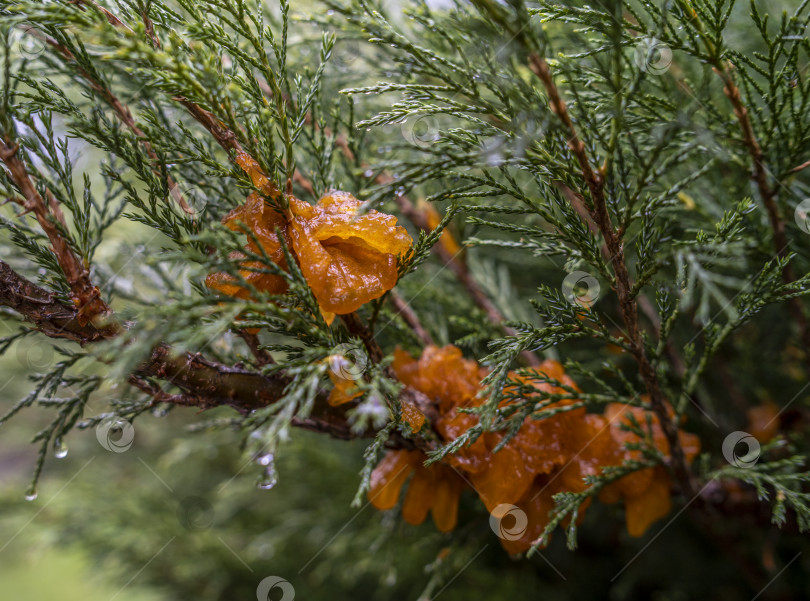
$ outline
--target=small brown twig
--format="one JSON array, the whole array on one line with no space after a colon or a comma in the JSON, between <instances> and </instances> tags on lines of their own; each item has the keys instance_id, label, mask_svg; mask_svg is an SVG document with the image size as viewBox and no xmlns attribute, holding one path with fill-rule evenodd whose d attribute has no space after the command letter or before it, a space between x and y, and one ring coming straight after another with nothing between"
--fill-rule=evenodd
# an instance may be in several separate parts
<instances>
[{"instance_id":1,"label":"small brown twig","mask_svg":"<svg viewBox=\"0 0 810 601\"><path fill-rule=\"evenodd\" d=\"M388 295L390 301L396 311L397 315L401 316L410 327L423 345L427 346L435 344L429 333L425 330L416 313L411 307L395 290L391 290Z\"/></svg>"},{"instance_id":2,"label":"small brown twig","mask_svg":"<svg viewBox=\"0 0 810 601\"><path fill-rule=\"evenodd\" d=\"M208 360L199 353L177 352L161 343L154 348L149 356L134 369L130 383L152 396L156 401L207 409L219 406L229 406L243 414L276 402L282 396L291 379L283 373L263 374L251 371L239 366L229 366ZM0 260L0 306L10 307L40 332L50 337L71 341L84 346L111 339L121 333L120 329L101 328L80 319L78 309L62 303L52 294L19 275L6 263ZM307 419L293 418L292 425L329 434L338 438L349 439L372 437L378 432L372 430L360 433L353 431L344 407L331 407L327 401L329 390L319 390L312 412ZM418 448L424 451L434 450L436 443L422 438L406 439L395 433L388 442L396 448ZM400 393L400 401L413 403L429 412L433 403L423 393L405 386ZM182 392L175 394L166 393L163 389L148 382L148 378L159 379L176 387Z\"/></svg>"},{"instance_id":3,"label":"small brown twig","mask_svg":"<svg viewBox=\"0 0 810 601\"><path fill-rule=\"evenodd\" d=\"M246 329L238 329L236 332L243 340L246 344L254 357L258 366L262 366L275 363L275 362L271 354L266 350L261 348L259 339L257 334Z\"/></svg>"},{"instance_id":4,"label":"small brown twig","mask_svg":"<svg viewBox=\"0 0 810 601\"><path fill-rule=\"evenodd\" d=\"M808 167L810 167L810 160L807 161L789 170L788 173L789 174L797 173L803 170Z\"/></svg>"},{"instance_id":5,"label":"small brown twig","mask_svg":"<svg viewBox=\"0 0 810 601\"><path fill-rule=\"evenodd\" d=\"M89 6L103 15L107 19L108 23L116 27L120 27L132 32L130 28L113 13L107 9L101 6L92 0L70 0L70 3L75 5L82 10L84 6Z\"/></svg>"},{"instance_id":6,"label":"small brown twig","mask_svg":"<svg viewBox=\"0 0 810 601\"><path fill-rule=\"evenodd\" d=\"M150 382L144 378L133 375L129 375L128 382L132 385L152 397L154 403L165 403L183 406L199 406L201 401L186 394L171 394L166 392L159 386Z\"/></svg>"},{"instance_id":7,"label":"small brown twig","mask_svg":"<svg viewBox=\"0 0 810 601\"><path fill-rule=\"evenodd\" d=\"M154 29L154 25L146 10L143 10L141 14L143 25L144 23L145 31L147 36L150 40L154 48L160 50L162 46L159 38L156 34Z\"/></svg>"}]
</instances>

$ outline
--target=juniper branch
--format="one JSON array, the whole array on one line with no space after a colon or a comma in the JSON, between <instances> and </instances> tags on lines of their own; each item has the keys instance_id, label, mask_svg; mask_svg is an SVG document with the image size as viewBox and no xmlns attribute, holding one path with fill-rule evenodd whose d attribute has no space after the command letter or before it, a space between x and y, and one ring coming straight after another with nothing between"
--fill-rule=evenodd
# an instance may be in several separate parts
<instances>
[{"instance_id":1,"label":"juniper branch","mask_svg":"<svg viewBox=\"0 0 810 601\"><path fill-rule=\"evenodd\" d=\"M775 251L779 258L786 258L789 254L789 245L785 230L785 225L776 202L777 190L768 183L768 171L764 161L764 154L755 134L745 105L742 100L739 88L735 85L728 63L718 63L714 64L714 70L720 77L724 85L724 92L731 104L743 135L743 139L753 164L753 178L766 210L772 231ZM799 298L790 298L788 302L788 307L799 329L799 336L805 351L806 366L810 371L810 331L804 309ZM793 283L796 279L791 262L785 261L782 270L782 279L785 284Z\"/></svg>"},{"instance_id":2,"label":"juniper branch","mask_svg":"<svg viewBox=\"0 0 810 601\"><path fill-rule=\"evenodd\" d=\"M68 64L74 66L78 75L87 81L91 89L95 92L110 106L117 117L134 135L140 139L143 147L152 162L152 170L155 175L160 176L162 172L159 158L144 133L137 124L129 107L118 98L109 87L80 65L72 51L66 46L55 39L42 33L31 27L24 27L26 33L33 35L56 50L57 54ZM166 179L171 195L182 209L189 214L193 214L193 211L185 199L171 176L167 174ZM109 20L112 25L123 26L122 22L113 16L115 20Z\"/></svg>"},{"instance_id":3,"label":"juniper branch","mask_svg":"<svg viewBox=\"0 0 810 601\"><path fill-rule=\"evenodd\" d=\"M515 335L516 331L511 327L504 325L505 319L503 315L475 281L468 269L458 258L453 256L440 244L435 244L432 248L433 253L437 256L443 265L447 266L452 270L456 277L469 294L472 301L482 309L492 323L502 328L507 335ZM432 231L425 215L417 209L407 196L403 194L396 194L394 198L398 208L403 215L421 231L428 233ZM350 161L354 161L355 157L345 138L337 137L336 144ZM540 361L535 354L529 351L522 351L521 355L528 365L535 366L539 365ZM391 184L394 180L390 175L384 172L379 172L375 177L375 182L381 185Z\"/></svg>"},{"instance_id":4,"label":"juniper branch","mask_svg":"<svg viewBox=\"0 0 810 601\"><path fill-rule=\"evenodd\" d=\"M752 161L752 176L766 211L773 235L773 242L776 255L781 259L789 257L789 245L786 234L785 225L776 202L778 190L769 183L769 176L764 154L753 127L749 113L732 73L733 65L721 57L721 48L707 34L696 12L686 12L693 15L690 23L696 30L708 53L708 61L723 83L723 91L731 104L743 137L743 142ZM800 299L795 297L788 300L788 307L799 329L799 336L805 351L805 364L810 371L810 333L805 312ZM786 285L797 281L790 261L785 261L782 267L782 280ZM800 171L804 166L800 166L788 172ZM678 0L682 7L686 4L683 0Z\"/></svg>"},{"instance_id":5,"label":"juniper branch","mask_svg":"<svg viewBox=\"0 0 810 601\"><path fill-rule=\"evenodd\" d=\"M198 353L177 352L163 343L153 349L149 357L139 365L129 379L130 383L152 396L155 401L208 409L219 406L228 406L244 414L268 406L282 398L290 380L283 372L262 374L237 366L229 366L209 360ZM120 333L82 322L77 309L63 304L50 293L19 275L6 263L0 260L0 305L9 307L46 336L72 341L83 346L108 340ZM328 391L319 390L313 412L306 418L293 418L292 425L346 439L375 436L376 431L357 432L352 429L344 409L332 407L327 403ZM413 403L429 416L436 413L432 403L425 395L409 387L404 387L400 393L400 401ZM408 439L396 434L390 441L393 446L409 448L415 447L427 451L434 449L434 443L423 437ZM156 378L179 388L182 394L169 394L146 379Z\"/></svg>"},{"instance_id":6,"label":"juniper branch","mask_svg":"<svg viewBox=\"0 0 810 601\"><path fill-rule=\"evenodd\" d=\"M610 261L614 271L617 294L630 345L630 351L637 363L654 411L658 417L667 439L672 459L672 468L685 495L692 495L693 488L686 460L678 439L677 427L668 414L658 377L647 355L642 339L638 321L637 307L632 294L633 289L627 267L621 235L614 227L608 213L604 191L604 174L593 169L584 144L580 138L552 76L548 63L535 50L529 53L529 64L532 71L540 80L548 95L551 109L560 119L569 133L568 145L580 167L583 178L591 196L592 207L588 207L591 217L598 226L610 254Z\"/></svg>"},{"instance_id":7,"label":"juniper branch","mask_svg":"<svg viewBox=\"0 0 810 601\"><path fill-rule=\"evenodd\" d=\"M79 319L90 321L108 316L111 311L100 295L100 291L91 281L89 272L60 230L65 230L65 218L58 203L49 190L45 188L46 201L39 193L19 155L20 147L11 140L8 132L3 132L0 142L0 159L8 170L8 175L23 196L24 200L17 197L11 198L16 202L34 214L42 229L46 234L74 297L74 301L80 309Z\"/></svg>"}]
</instances>

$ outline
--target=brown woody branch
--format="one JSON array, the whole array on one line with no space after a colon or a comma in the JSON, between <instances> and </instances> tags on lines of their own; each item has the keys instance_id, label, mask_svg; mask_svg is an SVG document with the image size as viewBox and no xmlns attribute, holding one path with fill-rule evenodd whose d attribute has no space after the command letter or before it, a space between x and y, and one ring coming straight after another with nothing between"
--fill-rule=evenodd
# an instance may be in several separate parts
<instances>
[{"instance_id":1,"label":"brown woody branch","mask_svg":"<svg viewBox=\"0 0 810 601\"><path fill-rule=\"evenodd\" d=\"M24 164L18 155L19 146L4 136L0 141L0 161L5 164L9 176L24 198L12 197L13 201L19 204L28 212L33 213L51 244L53 251L70 287L74 302L79 309L78 318L84 322L107 317L111 311L102 299L98 288L91 283L88 269L74 252L60 230L67 229L64 217L58 203L49 190L45 189L47 199L42 197L28 173Z\"/></svg>"},{"instance_id":2,"label":"brown woody branch","mask_svg":"<svg viewBox=\"0 0 810 601\"><path fill-rule=\"evenodd\" d=\"M627 332L630 350L638 366L653 408L667 439L672 460L672 467L684 494L692 496L693 490L690 474L678 436L677 426L669 416L657 374L646 354L639 325L637 305L632 295L632 286L625 258L622 237L613 226L607 208L602 174L593 169L584 144L580 138L552 76L547 61L534 51L529 54L529 67L541 82L548 96L551 110L558 116L568 133L568 146L578 163L591 198L591 206L586 206L590 217L597 226L604 239L616 280L616 288L620 310Z\"/></svg>"},{"instance_id":3,"label":"brown woody branch","mask_svg":"<svg viewBox=\"0 0 810 601\"><path fill-rule=\"evenodd\" d=\"M788 171L789 174L797 173L803 170L808 167L810 167L810 161L807 161L793 168Z\"/></svg>"},{"instance_id":4,"label":"brown woody branch","mask_svg":"<svg viewBox=\"0 0 810 601\"><path fill-rule=\"evenodd\" d=\"M284 374L264 375L236 366L229 366L207 360L200 354L187 352L177 353L165 345L159 345L152 351L151 355L136 368L129 381L156 401L207 409L219 406L229 406L244 414L278 401L290 381ZM119 333L80 321L78 310L62 303L52 294L19 275L6 263L0 260L0 305L11 308L46 336L72 341L84 346L111 339ZM313 413L307 419L293 418L293 426L326 433L344 439L373 436L375 432L359 434L352 431L344 409L340 407L332 407L327 404L328 391L322 390L318 395ZM425 395L411 388L404 388L400 394L401 400L414 403L430 416L432 404ZM391 445L401 447L415 447L425 450L433 450L433 443L423 440L407 440L395 434L390 441ZM147 379L154 378L175 385L182 393L170 394Z\"/></svg>"},{"instance_id":5,"label":"brown woody branch","mask_svg":"<svg viewBox=\"0 0 810 601\"><path fill-rule=\"evenodd\" d=\"M433 246L432 250L442 263L451 269L460 283L467 291L474 303L483 310L489 321L501 327L506 334L513 337L518 333L511 327L504 325L505 317L481 288L474 279L466 264L452 254L442 245L442 244L438 243ZM395 198L396 203L401 212L419 229L428 233L432 231L426 215L416 207L406 196L397 194ZM521 355L528 365L533 366L540 365L540 361L536 355L529 351L522 351ZM378 175L377 182L383 184L389 183L393 180L388 175Z\"/></svg>"},{"instance_id":6,"label":"brown woody branch","mask_svg":"<svg viewBox=\"0 0 810 601\"><path fill-rule=\"evenodd\" d=\"M99 12L107 19L108 23L116 27L121 27L131 31L131 29L113 13L107 9L99 5L94 0L71 0L70 2L83 10L83 6L88 6Z\"/></svg>"}]
</instances>

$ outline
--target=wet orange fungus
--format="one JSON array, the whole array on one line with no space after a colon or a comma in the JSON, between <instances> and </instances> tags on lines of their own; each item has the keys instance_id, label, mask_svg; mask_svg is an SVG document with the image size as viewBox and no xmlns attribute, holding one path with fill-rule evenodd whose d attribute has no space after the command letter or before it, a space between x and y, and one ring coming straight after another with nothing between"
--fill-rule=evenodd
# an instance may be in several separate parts
<instances>
[{"instance_id":1,"label":"wet orange fungus","mask_svg":"<svg viewBox=\"0 0 810 601\"><path fill-rule=\"evenodd\" d=\"M525 552L541 534L548 523L554 506L553 495L562 492L581 492L587 489L585 476L600 474L603 467L621 465L625 460L642 458L640 452L626 449L627 444L641 442L637 435L621 427L632 423L630 415L646 430L649 418L653 446L666 455L668 446L656 416L642 408L613 404L607 406L603 414L589 414L573 400L565 399L547 405L546 410L559 410L556 414L541 420L526 418L518 434L498 451L494 451L505 435L501 432L486 432L473 443L446 457L445 462L423 467L427 457L419 451L402 450L389 452L373 473L369 497L374 506L383 511L394 507L409 476L413 475L402 505L403 518L410 523L420 524L430 510L439 529L443 530L455 524L461 488L471 487L491 513L501 504L515 505L525 513L529 523L518 540L502 540L502 545L511 553ZM483 401L477 395L486 372L473 361L464 359L459 348L428 346L418 360L397 349L392 366L400 381L426 394L436 405L439 417L433 426L444 442L452 441L476 424L477 416L459 410L479 406ZM627 530L633 536L639 536L654 522L670 511L670 477L665 467L657 466L633 472L606 486L598 497L605 503L624 501ZM559 362L548 360L532 370L509 376L521 385L508 387L501 408L507 408L515 397L544 399L543 393L570 394L544 380L554 380L573 390L578 390ZM697 455L700 446L695 435L679 431L680 441L689 462Z\"/></svg>"},{"instance_id":2,"label":"wet orange fungus","mask_svg":"<svg viewBox=\"0 0 810 601\"><path fill-rule=\"evenodd\" d=\"M287 266L279 238L280 234L297 262L327 320L335 314L348 314L394 287L397 280L397 256L406 253L410 247L412 239L404 228L396 224L396 217L373 210L360 214L361 202L347 192L329 191L314 206L289 196L289 214L285 215L258 193L252 193L243 204L226 215L222 222L232 230L240 231L247 226L259 243L249 240L246 249L258 254L265 253L273 263L286 270ZM255 272L263 267L259 261L243 261L239 275L258 290L274 294L284 293L287 287L283 276ZM246 154L239 154L236 161L251 178L254 185L266 196L275 197L277 191L254 160ZM220 293L241 298L250 298L249 290L227 274L213 272L206 280L206 285Z\"/></svg>"}]
</instances>

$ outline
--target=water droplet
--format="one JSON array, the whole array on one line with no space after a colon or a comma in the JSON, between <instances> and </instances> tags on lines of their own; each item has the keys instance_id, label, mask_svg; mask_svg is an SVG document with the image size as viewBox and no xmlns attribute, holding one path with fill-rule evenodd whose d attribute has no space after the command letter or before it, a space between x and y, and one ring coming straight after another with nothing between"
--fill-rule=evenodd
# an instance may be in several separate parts
<instances>
[{"instance_id":1,"label":"water droplet","mask_svg":"<svg viewBox=\"0 0 810 601\"><path fill-rule=\"evenodd\" d=\"M37 499L38 494L36 490L31 490L26 493L25 498L26 501L33 501Z\"/></svg>"},{"instance_id":2,"label":"water droplet","mask_svg":"<svg viewBox=\"0 0 810 601\"><path fill-rule=\"evenodd\" d=\"M61 441L57 441L54 447L54 456L59 459L65 458L68 453L68 447Z\"/></svg>"},{"instance_id":3,"label":"water droplet","mask_svg":"<svg viewBox=\"0 0 810 601\"><path fill-rule=\"evenodd\" d=\"M364 172L364 176L368 178L372 177L373 175L373 171L370 169L369 169Z\"/></svg>"},{"instance_id":4,"label":"water droplet","mask_svg":"<svg viewBox=\"0 0 810 601\"><path fill-rule=\"evenodd\" d=\"M268 465L263 476L258 484L258 488L264 490L268 490L273 488L277 484L278 480L278 476L275 468L272 463Z\"/></svg>"},{"instance_id":5,"label":"water droplet","mask_svg":"<svg viewBox=\"0 0 810 601\"><path fill-rule=\"evenodd\" d=\"M268 466L272 464L274 460L274 456L273 453L269 453L262 455L257 458L257 463L263 466Z\"/></svg>"}]
</instances>

